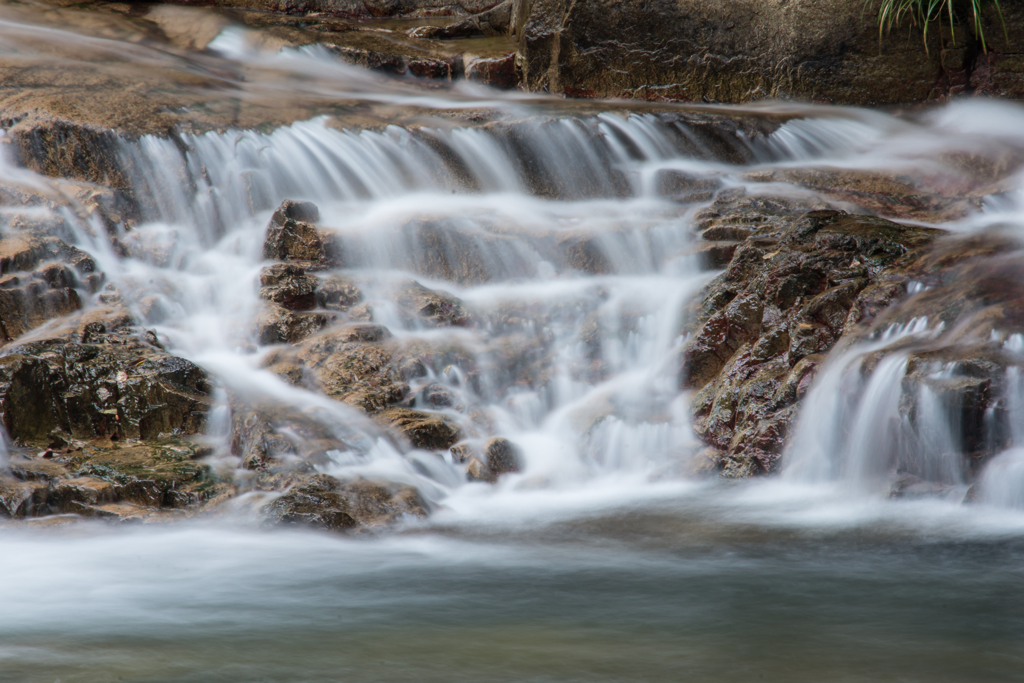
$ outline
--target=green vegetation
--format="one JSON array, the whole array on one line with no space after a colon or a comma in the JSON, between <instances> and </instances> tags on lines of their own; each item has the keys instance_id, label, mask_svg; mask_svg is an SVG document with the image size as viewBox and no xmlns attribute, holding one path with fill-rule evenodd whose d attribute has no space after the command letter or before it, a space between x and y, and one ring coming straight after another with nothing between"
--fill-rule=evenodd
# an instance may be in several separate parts
<instances>
[{"instance_id":1,"label":"green vegetation","mask_svg":"<svg viewBox=\"0 0 1024 683\"><path fill-rule=\"evenodd\" d=\"M948 16L951 28L962 21L972 26L974 34L981 44L983 51L987 52L987 45L982 24L982 10L985 4L994 5L1002 23L1005 35L1006 27L998 0L881 0L878 14L879 36L895 27L901 25L906 18L914 25L922 27L926 51L929 26L934 21L942 22L943 16ZM873 5L873 0L868 1Z\"/></svg>"}]
</instances>

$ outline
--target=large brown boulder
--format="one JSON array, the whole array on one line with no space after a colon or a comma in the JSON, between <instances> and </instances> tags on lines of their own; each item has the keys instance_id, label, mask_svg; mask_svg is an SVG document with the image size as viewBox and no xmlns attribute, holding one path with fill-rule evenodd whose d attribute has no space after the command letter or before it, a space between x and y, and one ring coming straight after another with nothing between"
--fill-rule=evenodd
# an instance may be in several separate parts
<instances>
[{"instance_id":1,"label":"large brown boulder","mask_svg":"<svg viewBox=\"0 0 1024 683\"><path fill-rule=\"evenodd\" d=\"M692 406L697 434L719 452L718 463L724 474L739 477L776 470L799 401L806 394L819 364L847 331L865 325L889 303L905 295L911 277L905 267L942 232L933 229L903 226L886 220L832 210L818 210L787 218L787 210L752 198L715 211L718 219L750 231L739 245L725 272L708 285L695 317L697 324L685 347L681 379L683 386L697 389ZM884 287L890 298L879 305L875 292Z\"/></svg>"},{"instance_id":2,"label":"large brown boulder","mask_svg":"<svg viewBox=\"0 0 1024 683\"><path fill-rule=\"evenodd\" d=\"M46 445L55 439L108 437L118 439L154 439L164 435L182 436L202 433L212 401L212 385L205 371L189 361L169 354L157 345L154 337L140 336L131 328L108 329L108 323L96 322L85 324L80 334L36 341L11 348L0 361L0 407L4 426L11 438L22 442Z\"/></svg>"}]
</instances>

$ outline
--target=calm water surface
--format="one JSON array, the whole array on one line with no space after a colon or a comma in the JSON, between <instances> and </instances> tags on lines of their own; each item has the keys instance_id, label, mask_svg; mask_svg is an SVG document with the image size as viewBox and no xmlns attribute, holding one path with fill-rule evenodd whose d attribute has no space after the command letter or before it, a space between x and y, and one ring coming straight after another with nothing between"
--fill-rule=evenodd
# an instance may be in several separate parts
<instances>
[{"instance_id":1,"label":"calm water surface","mask_svg":"<svg viewBox=\"0 0 1024 683\"><path fill-rule=\"evenodd\" d=\"M534 512L515 516L501 513L501 500L484 518L470 504L440 512L429 526L409 526L395 536L349 539L319 534L264 532L230 523L128 530L99 527L0 532L4 555L0 570L0 681L80 682L276 681L1014 681L1024 676L1024 519L1006 511L958 508L947 504L848 501L774 484L736 487L680 485L652 488L644 500L545 493L519 500Z\"/></svg>"}]
</instances>

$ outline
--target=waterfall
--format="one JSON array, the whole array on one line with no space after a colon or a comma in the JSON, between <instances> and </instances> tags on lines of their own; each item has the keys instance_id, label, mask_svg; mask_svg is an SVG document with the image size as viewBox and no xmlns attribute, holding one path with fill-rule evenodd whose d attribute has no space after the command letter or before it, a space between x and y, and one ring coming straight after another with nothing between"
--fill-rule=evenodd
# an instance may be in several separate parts
<instances>
[{"instance_id":1,"label":"waterfall","mask_svg":"<svg viewBox=\"0 0 1024 683\"><path fill-rule=\"evenodd\" d=\"M763 212L791 200L813 206L848 206L849 193L834 196L798 173L886 171L918 174L932 195L947 200L965 187L988 200L988 209L943 224L967 232L1017 215L1012 193L964 178L960 156L966 149L1018 155L1024 144L1009 130L1021 120L1019 110L967 102L913 119L853 109L763 105L733 111L695 107L563 107L457 84L434 90L414 79L390 80L343 63L326 47L262 50L246 30L229 26L211 43L201 59L248 98L315 97L414 110L416 115L356 127L343 116L324 116L256 129L225 126L199 132L186 128L116 140L113 156L136 214L101 227L76 198L71 183L42 177L5 158L0 173L6 185L28 187L32 207L5 200L4 216L50 213L73 242L97 260L107 287L86 303L117 295L169 351L201 364L223 385L213 433L227 464L230 396L256 397L307 417L347 448L330 448L320 469L338 474L372 474L414 484L438 502L462 485L451 454L433 455L395 440L360 411L268 370L283 348L257 334L266 227L285 199L317 205L316 230L338 250L336 261L309 275L318 283L339 277L360 294L360 313L331 313L335 323L373 323L387 328L395 346L418 349L405 403L455 423L471 442L505 436L521 446L526 467L498 487L567 487L632 472L656 479L680 477L701 445L692 432L688 393L680 390L678 363L694 298L715 275L696 236L717 205L746 196L750 220L709 245L727 250L759 227ZM945 328L922 319L889 329L829 359L804 402L785 457L786 479L845 483L858 492L890 490L902 475L960 492L977 473L967 471L958 365L909 368L914 349L938 342ZM404 309L394 294L411 285L445 296L461 317L459 325L438 325ZM1003 425L1023 421L1001 409L991 414L990 451L1004 451ZM162 56L140 44L131 53L181 69L182 55ZM1000 121L991 131L974 125L980 107ZM118 43L96 37L81 46L105 54ZM48 28L41 40L74 39ZM436 114L487 110L457 119ZM1008 379L1004 404L1018 401Z\"/></svg>"}]
</instances>

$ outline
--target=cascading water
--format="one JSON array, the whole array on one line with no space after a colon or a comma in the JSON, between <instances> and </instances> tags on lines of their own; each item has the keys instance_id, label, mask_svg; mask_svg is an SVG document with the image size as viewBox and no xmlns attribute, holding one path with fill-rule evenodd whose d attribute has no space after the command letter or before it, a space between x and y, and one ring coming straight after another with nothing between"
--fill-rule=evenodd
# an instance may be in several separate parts
<instances>
[{"instance_id":1,"label":"cascading water","mask_svg":"<svg viewBox=\"0 0 1024 683\"><path fill-rule=\"evenodd\" d=\"M78 287L86 315L116 300L168 351L204 367L214 380L201 457L240 493L211 515L164 526L42 528L41 520L0 528L0 681L659 680L1013 680L1024 661L1019 640L1024 480L1024 388L1021 335L984 328L986 316L964 309L968 322L908 316L829 354L802 401L778 477L732 484L693 476L704 445L693 432L690 391L680 389L680 353L691 340L695 297L721 271L696 237L697 226L724 201L746 194L752 208L854 206L872 199L858 184L835 193L814 173L884 170L903 184L912 217L966 234L1020 221L1020 177L985 172L1024 150L1019 107L989 102L958 103L906 119L876 112L780 104L731 109L572 104L465 84L435 89L413 79L385 79L342 63L326 48L263 50L254 36L232 26L198 51L151 50L141 38L126 49L146 66L221 78L244 104L290 98L392 108L363 128L326 114L257 129L230 125L119 138L109 158L136 210L108 223L88 208L81 183L47 178L0 154L0 236L44 220L94 260L104 288ZM316 204L318 233L337 253L308 274L318 283L343 282L361 295L347 308L302 310L323 317L325 333L358 323L417 361L401 405L447 420L473 448L494 437L507 438L522 454L522 467L491 484L471 483L449 449L417 447L359 409L275 369L290 346L260 334L266 228L285 199ZM432 509L426 520L407 519L380 535L350 538L260 527L269 494L238 456L233 412L244 402L281 412L282 468L413 485ZM61 42L109 55L125 41L25 26L22 15L0 25L21 56ZM1006 372L941 354L980 346ZM74 317L39 324L15 343L45 339ZM425 292L445 302L425 316L402 301ZM908 285L904 306L947 282ZM8 454L27 450L0 438L0 468ZM917 183L939 199L929 205L911 191ZM203 93L205 107L218 111L218 94ZM983 392L988 410L970 412Z\"/></svg>"}]
</instances>

